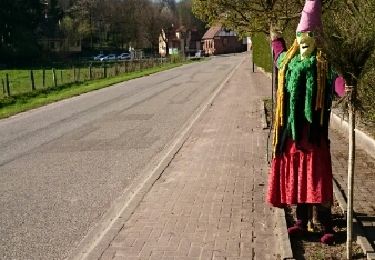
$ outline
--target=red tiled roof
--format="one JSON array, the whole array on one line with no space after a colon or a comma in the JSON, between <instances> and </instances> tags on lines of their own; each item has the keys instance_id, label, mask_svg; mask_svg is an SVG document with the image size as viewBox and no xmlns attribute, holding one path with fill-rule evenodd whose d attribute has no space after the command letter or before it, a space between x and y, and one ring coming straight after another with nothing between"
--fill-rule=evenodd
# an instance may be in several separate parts
<instances>
[{"instance_id":1,"label":"red tiled roof","mask_svg":"<svg viewBox=\"0 0 375 260\"><path fill-rule=\"evenodd\" d=\"M211 39L218 35L222 28L221 26L214 26L212 27L208 30L206 32L202 38L203 39Z\"/></svg>"}]
</instances>

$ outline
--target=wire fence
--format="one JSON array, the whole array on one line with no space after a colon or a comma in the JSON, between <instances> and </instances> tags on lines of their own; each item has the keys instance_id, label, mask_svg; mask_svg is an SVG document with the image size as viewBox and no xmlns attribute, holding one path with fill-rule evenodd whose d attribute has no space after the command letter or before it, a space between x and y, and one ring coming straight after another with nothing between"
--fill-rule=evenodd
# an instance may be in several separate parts
<instances>
[{"instance_id":1,"label":"wire fence","mask_svg":"<svg viewBox=\"0 0 375 260\"><path fill-rule=\"evenodd\" d=\"M98 62L82 63L78 65L67 67L62 64L54 68L45 68L29 70L0 70L0 83L3 91L0 90L0 98L10 97L42 89L55 88L75 83L81 83L99 79L115 77L124 74L139 71L155 67L161 67L176 60L161 58L156 59L153 58L149 59L108 62Z\"/></svg>"}]
</instances>

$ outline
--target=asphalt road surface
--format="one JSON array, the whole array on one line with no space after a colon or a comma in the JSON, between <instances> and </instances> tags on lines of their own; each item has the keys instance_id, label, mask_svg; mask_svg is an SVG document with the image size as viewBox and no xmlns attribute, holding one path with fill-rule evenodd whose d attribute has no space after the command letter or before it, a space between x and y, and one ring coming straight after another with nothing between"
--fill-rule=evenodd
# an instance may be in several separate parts
<instances>
[{"instance_id":1,"label":"asphalt road surface","mask_svg":"<svg viewBox=\"0 0 375 260\"><path fill-rule=\"evenodd\" d=\"M215 90L242 59L242 55L226 55L206 61L191 64L146 77L118 84L114 86L40 108L0 121L0 259L63 259L74 249L88 232L108 210L113 202L135 179L139 173L160 157L194 113Z\"/></svg>"}]
</instances>

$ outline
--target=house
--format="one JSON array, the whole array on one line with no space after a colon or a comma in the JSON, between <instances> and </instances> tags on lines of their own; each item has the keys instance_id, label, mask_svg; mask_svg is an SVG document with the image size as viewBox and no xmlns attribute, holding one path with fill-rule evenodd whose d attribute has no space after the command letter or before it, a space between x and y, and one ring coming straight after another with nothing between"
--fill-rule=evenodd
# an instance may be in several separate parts
<instances>
[{"instance_id":1,"label":"house","mask_svg":"<svg viewBox=\"0 0 375 260\"><path fill-rule=\"evenodd\" d=\"M66 37L62 31L60 27L60 20L58 21L58 25L54 18L49 16L49 12L48 8L51 4L50 0L43 0L44 10L44 19L42 19L41 23L38 29L38 41L43 51L47 52L56 53L78 53L82 51L81 43L81 39L75 39Z\"/></svg>"},{"instance_id":2,"label":"house","mask_svg":"<svg viewBox=\"0 0 375 260\"><path fill-rule=\"evenodd\" d=\"M228 53L241 52L246 50L246 45L244 45L242 41L238 39L235 32L228 30L221 26L214 26L207 30L202 39L203 43L203 48L205 55L214 55Z\"/></svg>"},{"instance_id":3,"label":"house","mask_svg":"<svg viewBox=\"0 0 375 260\"><path fill-rule=\"evenodd\" d=\"M163 28L159 37L159 53L163 58L168 54L178 54L180 53L186 56L193 56L198 51L202 49L201 42L201 38L198 31L195 29L187 29L182 26L177 29L174 29L173 26L168 30L166 32Z\"/></svg>"},{"instance_id":4,"label":"house","mask_svg":"<svg viewBox=\"0 0 375 260\"><path fill-rule=\"evenodd\" d=\"M58 26L52 26L48 23L48 19L45 19L41 24L39 30L39 37L38 41L43 51L55 53L78 53L82 51L81 43L81 39L70 39L65 37L63 33Z\"/></svg>"},{"instance_id":5,"label":"house","mask_svg":"<svg viewBox=\"0 0 375 260\"><path fill-rule=\"evenodd\" d=\"M63 52L72 53L77 53L81 52L82 48L81 47L81 42L80 40L74 41L69 41L65 38L61 37L41 37L38 41L44 51L59 53Z\"/></svg>"}]
</instances>

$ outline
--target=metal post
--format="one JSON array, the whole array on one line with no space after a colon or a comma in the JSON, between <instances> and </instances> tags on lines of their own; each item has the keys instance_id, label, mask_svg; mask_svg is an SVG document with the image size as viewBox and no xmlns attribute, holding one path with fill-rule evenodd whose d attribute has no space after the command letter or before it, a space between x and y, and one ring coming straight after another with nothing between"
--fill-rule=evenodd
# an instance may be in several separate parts
<instances>
[{"instance_id":1,"label":"metal post","mask_svg":"<svg viewBox=\"0 0 375 260\"><path fill-rule=\"evenodd\" d=\"M254 51L252 47L252 71L254 74L255 70L254 55ZM271 50L272 52L272 47Z\"/></svg>"},{"instance_id":2,"label":"metal post","mask_svg":"<svg viewBox=\"0 0 375 260\"><path fill-rule=\"evenodd\" d=\"M267 145L266 149L267 149L266 153L267 157L267 163L270 163L271 161L269 158L269 141L271 137L273 126L273 116L274 98L274 94L275 76L275 71L276 69L274 65L274 58L272 46L272 42L270 45L271 55L272 72L271 81L271 118L270 129L267 138ZM253 63L253 73L254 71L254 61Z\"/></svg>"}]
</instances>

